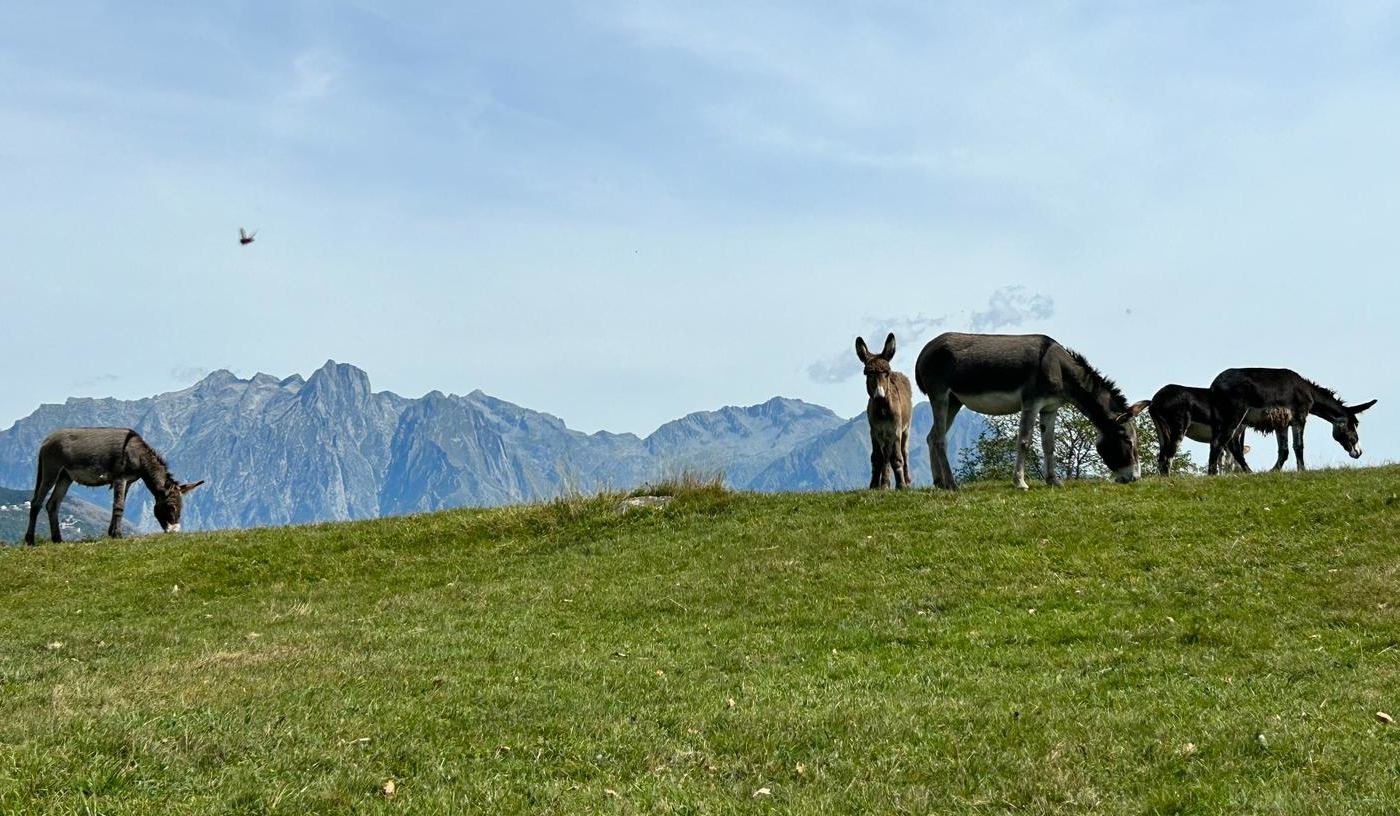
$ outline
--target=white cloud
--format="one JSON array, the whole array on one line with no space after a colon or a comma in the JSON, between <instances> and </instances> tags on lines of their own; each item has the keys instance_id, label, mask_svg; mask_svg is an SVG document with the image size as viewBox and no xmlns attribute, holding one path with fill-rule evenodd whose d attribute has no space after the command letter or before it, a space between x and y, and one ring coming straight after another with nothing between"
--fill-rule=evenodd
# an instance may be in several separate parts
<instances>
[{"instance_id":1,"label":"white cloud","mask_svg":"<svg viewBox=\"0 0 1400 816\"><path fill-rule=\"evenodd\" d=\"M862 325L874 329L868 334L860 334L872 348L881 347L888 332L895 334L897 346L906 355L916 354L921 344L927 341L934 330L966 325L974 332L990 332L1019 326L1039 320L1048 320L1054 314L1054 301L1049 295L1029 292L1023 285L1009 285L992 292L986 310L974 311L964 319L960 315L867 317L862 320ZM842 382L858 376L862 369L854 354L854 336L847 351L835 353L811 363L807 368L808 377L817 383L829 384Z\"/></svg>"},{"instance_id":2,"label":"white cloud","mask_svg":"<svg viewBox=\"0 0 1400 816\"><path fill-rule=\"evenodd\" d=\"M1020 326L1036 320L1047 320L1054 315L1054 301L1049 295L1028 292L1024 286L1015 285L1000 288L991 295L986 310L973 312L969 321L973 332L994 332L1000 329Z\"/></svg>"},{"instance_id":3,"label":"white cloud","mask_svg":"<svg viewBox=\"0 0 1400 816\"><path fill-rule=\"evenodd\" d=\"M896 338L897 350L902 340L906 349L913 343L926 339L926 335L933 330L942 327L948 321L946 316L931 317L919 315L879 318L867 317L862 320L862 325L875 328L870 333L861 335L872 349L882 348L886 334L893 333ZM845 352L836 353L810 364L807 369L808 376L815 382L828 384L846 381L860 374L863 368L855 355L853 335Z\"/></svg>"}]
</instances>

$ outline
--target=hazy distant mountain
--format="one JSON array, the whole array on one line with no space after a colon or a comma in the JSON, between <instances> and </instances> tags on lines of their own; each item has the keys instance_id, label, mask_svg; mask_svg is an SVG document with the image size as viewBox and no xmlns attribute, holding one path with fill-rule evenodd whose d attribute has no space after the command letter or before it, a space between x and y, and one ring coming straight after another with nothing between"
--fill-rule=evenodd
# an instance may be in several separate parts
<instances>
[{"instance_id":1,"label":"hazy distant mountain","mask_svg":"<svg viewBox=\"0 0 1400 816\"><path fill-rule=\"evenodd\" d=\"M189 528L234 527L370 517L464 505L487 505L550 498L569 490L624 489L686 469L723 473L727 483L736 488L766 490L850 489L869 483L869 438L864 416L846 420L823 407L779 397L759 405L693 413L664 425L643 439L633 434L585 433L569 429L562 420L475 392L462 396L432 392L416 400L371 390L367 374L354 366L329 361L308 378L257 375L245 381L226 371L214 372L190 388L139 400L72 398L62 405L45 405L0 434L0 484L21 488L32 484L35 453L42 438L56 428L72 426L132 426L165 456L177 478L208 481L187 499L183 525ZM925 437L930 422L927 403L916 407L910 466L917 485L930 482ZM145 488L133 487L125 517L145 531L155 526ZM950 437L956 449L969 443L982 425L977 416L962 412ZM111 501L107 490L74 488L69 494L102 505Z\"/></svg>"}]
</instances>

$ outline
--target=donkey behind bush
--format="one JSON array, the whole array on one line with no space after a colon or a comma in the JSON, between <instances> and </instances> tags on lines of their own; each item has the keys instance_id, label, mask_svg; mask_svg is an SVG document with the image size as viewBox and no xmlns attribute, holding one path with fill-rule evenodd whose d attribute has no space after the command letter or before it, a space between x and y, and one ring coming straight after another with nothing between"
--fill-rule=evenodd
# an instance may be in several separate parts
<instances>
[{"instance_id":1,"label":"donkey behind bush","mask_svg":"<svg viewBox=\"0 0 1400 816\"><path fill-rule=\"evenodd\" d=\"M1158 468L1161 475L1168 475L1171 463L1176 455L1183 437L1198 442L1209 444L1211 440L1211 412L1209 388L1168 384L1157 391L1151 399L1147 409L1154 425L1159 444ZM1229 443L1232 459L1222 459L1222 468L1233 471L1251 448L1243 442L1243 427Z\"/></svg>"},{"instance_id":2,"label":"donkey behind bush","mask_svg":"<svg viewBox=\"0 0 1400 816\"><path fill-rule=\"evenodd\" d=\"M25 543L35 545L35 530L38 513L46 495L52 490L46 506L52 541L61 542L58 509L72 482L88 486L110 485L113 492L113 510L108 532L109 537L119 538L126 493L130 483L141 480L155 499L154 515L165 532L178 532L183 495L204 482L181 484L169 473L165 461L133 430L125 428L68 428L55 431L42 441L39 451L35 492L31 501Z\"/></svg>"},{"instance_id":3,"label":"donkey behind bush","mask_svg":"<svg viewBox=\"0 0 1400 816\"><path fill-rule=\"evenodd\" d=\"M872 451L871 460L872 472L870 488L877 489L889 486L889 472L893 470L895 487L901 489L909 486L908 459L908 441L912 412L912 388L905 374L891 370L890 363L896 351L895 335L890 332L880 355L871 354L862 337L857 337L855 345L857 357L863 364L868 396L867 415L871 433Z\"/></svg>"}]
</instances>

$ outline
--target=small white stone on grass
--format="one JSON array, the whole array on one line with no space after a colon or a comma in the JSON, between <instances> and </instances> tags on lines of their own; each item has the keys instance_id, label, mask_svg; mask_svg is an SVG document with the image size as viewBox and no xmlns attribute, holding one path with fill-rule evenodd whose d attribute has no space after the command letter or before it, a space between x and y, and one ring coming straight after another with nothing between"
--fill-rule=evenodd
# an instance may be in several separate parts
<instances>
[{"instance_id":1,"label":"small white stone on grass","mask_svg":"<svg viewBox=\"0 0 1400 816\"><path fill-rule=\"evenodd\" d=\"M1377 711L1375 715L1380 722L1387 724L1394 724L1394 718L1388 713L1384 711Z\"/></svg>"},{"instance_id":2,"label":"small white stone on grass","mask_svg":"<svg viewBox=\"0 0 1400 816\"><path fill-rule=\"evenodd\" d=\"M614 508L616 513L624 513L643 508L658 509L666 507L674 498L670 496L635 496L623 500Z\"/></svg>"}]
</instances>

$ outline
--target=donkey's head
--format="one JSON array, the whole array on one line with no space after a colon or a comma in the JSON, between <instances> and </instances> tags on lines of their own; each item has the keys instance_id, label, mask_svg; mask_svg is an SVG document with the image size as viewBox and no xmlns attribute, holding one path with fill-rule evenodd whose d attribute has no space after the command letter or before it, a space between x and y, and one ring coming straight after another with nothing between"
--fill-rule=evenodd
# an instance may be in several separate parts
<instances>
[{"instance_id":1,"label":"donkey's head","mask_svg":"<svg viewBox=\"0 0 1400 816\"><path fill-rule=\"evenodd\" d=\"M1115 480L1120 483L1130 483L1141 476L1141 464L1138 455L1135 422L1136 416L1150 404L1150 400L1141 400L1112 415L1110 426L1101 429L1095 444L1096 450L1113 474Z\"/></svg>"},{"instance_id":2,"label":"donkey's head","mask_svg":"<svg viewBox=\"0 0 1400 816\"><path fill-rule=\"evenodd\" d=\"M168 475L163 495L157 496L154 508L154 514L163 531L169 533L179 532L183 495L204 483L204 479L193 483L182 484Z\"/></svg>"},{"instance_id":3,"label":"donkey's head","mask_svg":"<svg viewBox=\"0 0 1400 816\"><path fill-rule=\"evenodd\" d=\"M857 337L855 344L857 357L864 366L867 392L871 399L887 399L892 390L891 381L892 371L890 363L895 353L896 347L894 334L890 333L887 337L882 352L878 355L870 353L862 337Z\"/></svg>"},{"instance_id":4,"label":"donkey's head","mask_svg":"<svg viewBox=\"0 0 1400 816\"><path fill-rule=\"evenodd\" d=\"M1362 451L1359 445L1358 422L1358 415L1373 406L1378 400L1372 400L1356 406L1343 406L1343 415L1337 419L1333 421L1333 437L1347 452L1353 459L1361 457Z\"/></svg>"}]
</instances>

